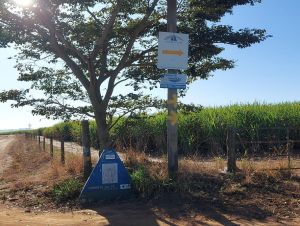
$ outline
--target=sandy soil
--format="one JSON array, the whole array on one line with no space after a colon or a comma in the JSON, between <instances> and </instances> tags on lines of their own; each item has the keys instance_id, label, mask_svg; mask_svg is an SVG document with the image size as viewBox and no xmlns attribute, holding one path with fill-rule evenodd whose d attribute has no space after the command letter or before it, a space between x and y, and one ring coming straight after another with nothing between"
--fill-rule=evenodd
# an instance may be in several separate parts
<instances>
[{"instance_id":1,"label":"sandy soil","mask_svg":"<svg viewBox=\"0 0 300 226\"><path fill-rule=\"evenodd\" d=\"M125 204L121 204L117 206L112 206L96 209L88 209L64 213L50 212L28 212L16 207L10 207L0 204L0 225L15 225L38 226L55 225L59 226L78 225L84 226L87 225L104 225L129 226L139 225L143 226L168 225L176 225L180 226L187 225L219 226L224 225L232 226L243 225L247 226L258 225L256 226L265 225L280 226L285 225L294 226L299 225L300 221L296 219L284 221L277 221L271 218L268 218L262 221L254 220L246 220L222 215L209 217L197 214L189 218L181 219L176 219L166 216L160 216L153 210L148 209L144 206Z\"/></svg>"}]
</instances>

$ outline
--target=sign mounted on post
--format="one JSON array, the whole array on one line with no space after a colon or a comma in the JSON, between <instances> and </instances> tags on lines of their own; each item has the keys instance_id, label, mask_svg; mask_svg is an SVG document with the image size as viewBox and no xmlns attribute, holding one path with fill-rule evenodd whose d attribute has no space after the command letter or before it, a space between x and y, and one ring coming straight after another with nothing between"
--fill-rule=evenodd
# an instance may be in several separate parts
<instances>
[{"instance_id":1,"label":"sign mounted on post","mask_svg":"<svg viewBox=\"0 0 300 226\"><path fill-rule=\"evenodd\" d=\"M186 89L187 75L183 74L166 74L161 77L160 88L181 89Z\"/></svg>"},{"instance_id":2,"label":"sign mounted on post","mask_svg":"<svg viewBox=\"0 0 300 226\"><path fill-rule=\"evenodd\" d=\"M97 201L114 199L129 198L133 193L131 185L131 180L130 176L118 155L115 150L104 150L100 157L99 161L93 170L84 187L81 193L80 198L80 202L85 203L95 202Z\"/></svg>"},{"instance_id":3,"label":"sign mounted on post","mask_svg":"<svg viewBox=\"0 0 300 226\"><path fill-rule=\"evenodd\" d=\"M159 32L158 53L158 60L157 67L160 69L165 69L186 70L188 67L188 54L189 38L188 34L177 33L167 32Z\"/></svg>"}]
</instances>

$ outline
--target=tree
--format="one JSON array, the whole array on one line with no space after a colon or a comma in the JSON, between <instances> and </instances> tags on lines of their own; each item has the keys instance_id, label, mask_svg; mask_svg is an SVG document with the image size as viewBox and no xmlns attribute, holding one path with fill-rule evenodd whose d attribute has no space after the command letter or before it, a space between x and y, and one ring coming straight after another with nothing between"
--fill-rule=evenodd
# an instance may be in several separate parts
<instances>
[{"instance_id":1,"label":"tree","mask_svg":"<svg viewBox=\"0 0 300 226\"><path fill-rule=\"evenodd\" d=\"M138 93L140 89L147 87L151 89L157 86L162 71L156 68L157 48L157 37L159 31L166 31L166 1L160 0L132 0L128 1L116 0L89 0L85 1L73 0L33 0L32 6L20 7L12 0L1 0L0 7L0 47L14 46L19 52L16 58L19 80L29 82L32 86L28 89L3 91L0 95L0 100L4 102L10 100L15 101L13 106L18 107L29 105L33 106L33 113L54 117L73 114L84 114L95 118L101 149L110 147L109 129L113 125L112 114L124 107L123 114L128 110L128 105L137 110L141 105L146 106L157 106L160 101ZM179 32L190 34L190 47L189 68L186 72L190 82L200 78L204 79L209 77L213 71L230 69L234 66L234 62L217 56L225 49L217 44L223 43L234 45L240 48L248 47L255 43L259 43L268 37L265 30L257 29L243 29L236 31L229 25L220 25L221 18L227 13L231 13L234 6L259 3L260 0L181 0L178 4L178 28ZM115 88L121 84L125 87L131 87L133 91L114 95ZM34 96L31 91L35 89L42 91L43 95Z\"/></svg>"}]
</instances>

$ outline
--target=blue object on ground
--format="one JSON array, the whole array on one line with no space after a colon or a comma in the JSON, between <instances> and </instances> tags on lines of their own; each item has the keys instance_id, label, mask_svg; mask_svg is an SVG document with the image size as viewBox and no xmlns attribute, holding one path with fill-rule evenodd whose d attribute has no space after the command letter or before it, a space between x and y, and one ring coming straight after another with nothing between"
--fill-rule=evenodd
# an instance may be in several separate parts
<instances>
[{"instance_id":1,"label":"blue object on ground","mask_svg":"<svg viewBox=\"0 0 300 226\"><path fill-rule=\"evenodd\" d=\"M129 174L123 163L115 150L104 150L101 155L99 160L92 172L85 185L80 195L80 199L81 203L87 203L101 201L105 200L122 199L131 197L133 193L131 179Z\"/></svg>"}]
</instances>

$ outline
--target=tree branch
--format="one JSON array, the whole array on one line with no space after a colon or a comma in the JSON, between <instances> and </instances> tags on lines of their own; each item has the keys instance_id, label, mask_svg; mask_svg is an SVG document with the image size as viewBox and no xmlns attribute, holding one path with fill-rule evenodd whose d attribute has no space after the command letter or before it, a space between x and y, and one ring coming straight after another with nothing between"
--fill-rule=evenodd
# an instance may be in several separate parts
<instances>
[{"instance_id":1,"label":"tree branch","mask_svg":"<svg viewBox=\"0 0 300 226\"><path fill-rule=\"evenodd\" d=\"M93 60L95 60L98 54L102 47L105 43L106 42L108 37L111 33L113 29L114 24L120 9L121 0L117 0L116 6L115 7L112 12L110 17L106 24L105 23L104 29L101 36L97 39L93 50L90 55L90 59Z\"/></svg>"},{"instance_id":2,"label":"tree branch","mask_svg":"<svg viewBox=\"0 0 300 226\"><path fill-rule=\"evenodd\" d=\"M79 80L88 92L89 90L89 82L87 78L85 76L81 69L66 53L65 47L61 45L58 44L57 39L57 31L54 24L51 22L51 18L48 11L43 11L39 13L37 13L37 17L39 17L44 25L49 31L49 34L50 42L54 49L56 54L61 58L72 71L74 74Z\"/></svg>"}]
</instances>

